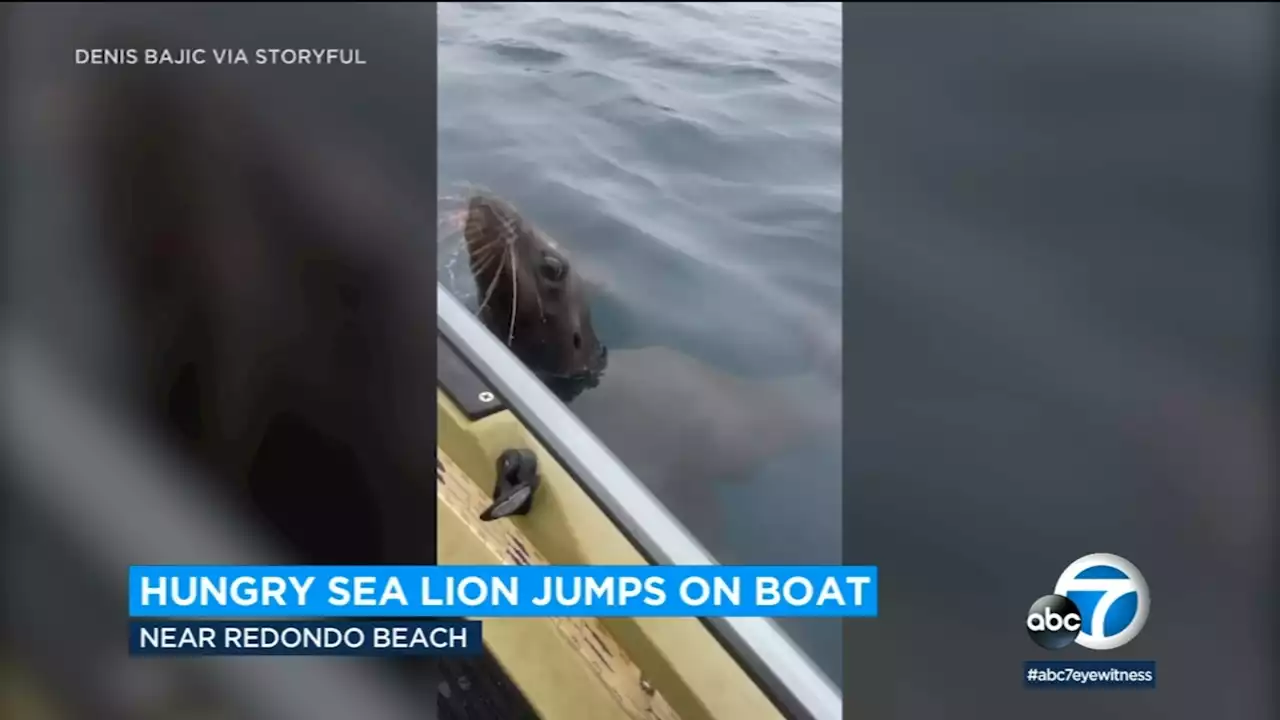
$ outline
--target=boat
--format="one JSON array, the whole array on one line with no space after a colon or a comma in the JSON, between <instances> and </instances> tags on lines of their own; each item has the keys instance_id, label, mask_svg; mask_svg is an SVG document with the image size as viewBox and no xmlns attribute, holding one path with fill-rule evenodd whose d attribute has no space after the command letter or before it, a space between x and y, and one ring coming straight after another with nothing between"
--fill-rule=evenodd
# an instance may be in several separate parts
<instances>
[{"instance_id":1,"label":"boat","mask_svg":"<svg viewBox=\"0 0 1280 720\"><path fill-rule=\"evenodd\" d=\"M437 507L440 563L464 565L509 564L588 565L711 565L716 561L645 487L533 373L443 286L438 286ZM587 619L543 618L485 618L485 646L538 716L549 720L672 719L693 720L836 720L842 716L842 696L831 682L773 621L763 618L647 618ZM505 453L532 453L539 481L525 512L488 519L509 490L497 469Z\"/></svg>"}]
</instances>

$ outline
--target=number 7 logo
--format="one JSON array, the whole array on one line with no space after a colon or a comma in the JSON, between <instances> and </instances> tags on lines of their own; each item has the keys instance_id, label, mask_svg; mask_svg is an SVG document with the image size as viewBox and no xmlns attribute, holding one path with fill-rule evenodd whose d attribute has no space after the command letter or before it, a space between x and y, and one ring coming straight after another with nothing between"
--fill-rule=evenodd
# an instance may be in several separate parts
<instances>
[{"instance_id":1,"label":"number 7 logo","mask_svg":"<svg viewBox=\"0 0 1280 720\"><path fill-rule=\"evenodd\" d=\"M1095 650L1112 650L1127 644L1142 630L1148 615L1150 599L1148 587L1141 573L1132 563L1116 555L1100 553L1083 557L1072 563L1061 575L1055 589L1056 594L1070 598L1073 593L1078 599L1081 593L1102 593L1090 613L1087 604L1076 600L1087 620L1075 642L1080 645Z\"/></svg>"}]
</instances>

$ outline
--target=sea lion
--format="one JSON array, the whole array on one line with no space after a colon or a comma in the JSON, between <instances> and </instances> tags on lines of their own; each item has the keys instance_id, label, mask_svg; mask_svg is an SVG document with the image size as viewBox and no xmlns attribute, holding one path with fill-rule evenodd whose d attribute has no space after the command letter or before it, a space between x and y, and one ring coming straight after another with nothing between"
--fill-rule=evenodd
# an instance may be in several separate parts
<instances>
[{"instance_id":1,"label":"sea lion","mask_svg":"<svg viewBox=\"0 0 1280 720\"><path fill-rule=\"evenodd\" d=\"M597 386L608 362L607 348L601 344L594 330L582 280L565 253L546 235L525 221L508 202L489 194L477 193L470 198L465 214L464 236L472 273L480 293L478 313L490 330L507 344L518 357L563 400L570 401L585 389Z\"/></svg>"},{"instance_id":2,"label":"sea lion","mask_svg":"<svg viewBox=\"0 0 1280 720\"><path fill-rule=\"evenodd\" d=\"M541 378L578 378L570 388L555 382L549 384L601 440L698 535L710 531L706 524L719 515L712 480L740 480L778 454L839 431L840 398L818 374L800 375L765 381L725 373L695 358L663 345L605 351L591 322L588 288L598 288L582 277L566 251L517 212L511 204L486 192L472 195L455 221L464 225L465 244L477 290L478 313L490 330Z\"/></svg>"}]
</instances>

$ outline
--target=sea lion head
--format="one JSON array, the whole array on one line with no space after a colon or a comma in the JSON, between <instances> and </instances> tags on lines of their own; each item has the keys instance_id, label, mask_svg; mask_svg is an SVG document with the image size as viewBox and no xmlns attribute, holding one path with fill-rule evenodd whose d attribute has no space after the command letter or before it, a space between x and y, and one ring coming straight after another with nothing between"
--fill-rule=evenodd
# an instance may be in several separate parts
<instances>
[{"instance_id":1,"label":"sea lion head","mask_svg":"<svg viewBox=\"0 0 1280 720\"><path fill-rule=\"evenodd\" d=\"M568 257L551 239L523 219L509 203L489 195L477 194L470 198L465 218L464 235L472 272L478 288L481 320L554 392L567 402L584 390L597 385L607 363L607 349L599 341L593 327L583 283Z\"/></svg>"}]
</instances>

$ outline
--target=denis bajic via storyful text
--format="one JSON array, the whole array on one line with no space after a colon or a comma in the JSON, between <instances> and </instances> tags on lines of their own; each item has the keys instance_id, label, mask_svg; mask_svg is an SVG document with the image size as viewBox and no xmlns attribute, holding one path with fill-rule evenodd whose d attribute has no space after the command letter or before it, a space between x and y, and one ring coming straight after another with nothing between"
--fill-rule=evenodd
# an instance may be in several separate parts
<instances>
[{"instance_id":1,"label":"denis bajic via storyful text","mask_svg":"<svg viewBox=\"0 0 1280 720\"><path fill-rule=\"evenodd\" d=\"M525 588L518 577L465 577L423 578L419 587L409 589L395 577L334 576L327 579L327 595L319 601L332 607L363 606L516 606L530 603L535 606L613 607L642 605L659 606L669 602L669 595L687 605L693 605L828 606L861 607L864 587L872 581L867 576L831 577L813 581L800 577L717 578L690 577L669 585L661 578L623 576L599 577L545 577ZM139 595L141 606L306 607L315 588L316 577L287 575L259 577L155 577L142 579Z\"/></svg>"},{"instance_id":2,"label":"denis bajic via storyful text","mask_svg":"<svg viewBox=\"0 0 1280 720\"><path fill-rule=\"evenodd\" d=\"M259 48L254 49L232 48L220 48L216 49L194 48L162 49L152 48L79 48L75 50L75 64L81 65L280 65L367 65L358 48Z\"/></svg>"}]
</instances>

